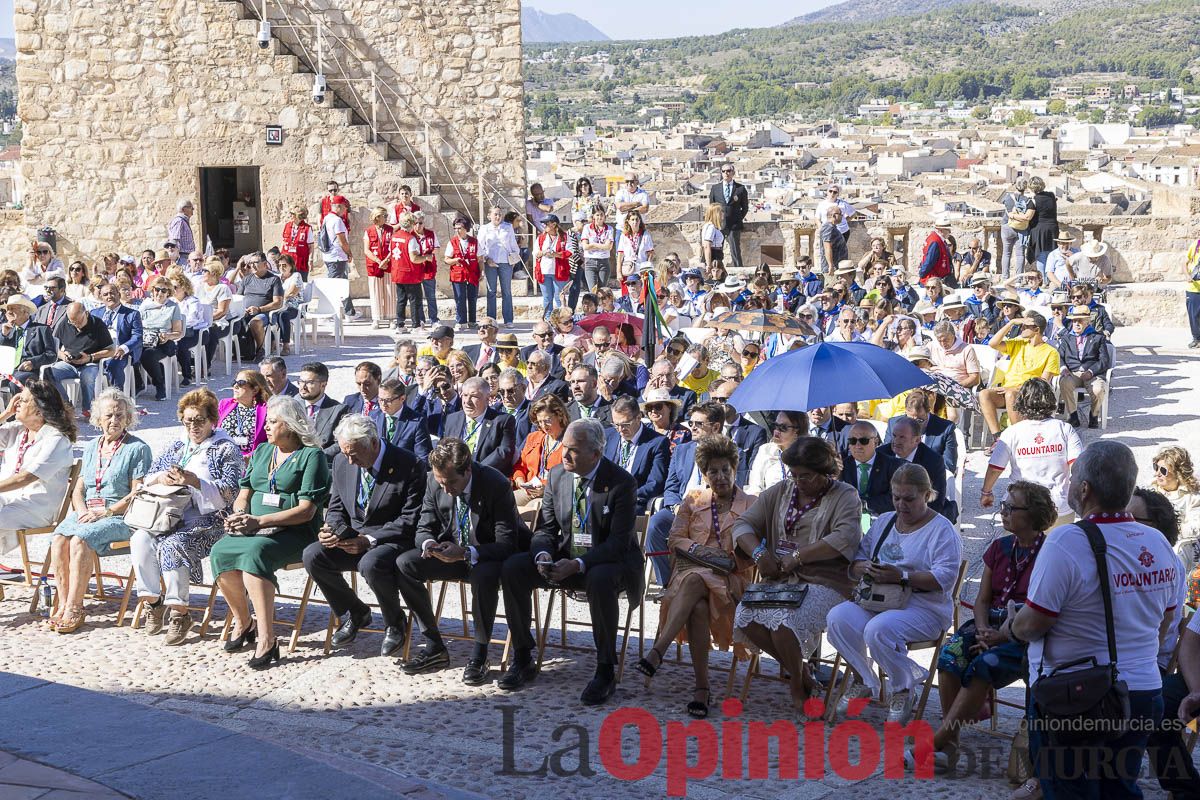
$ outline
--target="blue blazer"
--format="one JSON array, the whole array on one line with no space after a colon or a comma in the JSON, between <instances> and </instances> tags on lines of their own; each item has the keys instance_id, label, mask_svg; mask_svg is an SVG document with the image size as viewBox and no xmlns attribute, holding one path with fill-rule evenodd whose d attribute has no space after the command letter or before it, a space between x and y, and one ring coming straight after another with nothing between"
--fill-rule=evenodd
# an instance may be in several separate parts
<instances>
[{"instance_id":1,"label":"blue blazer","mask_svg":"<svg viewBox=\"0 0 1200 800\"><path fill-rule=\"evenodd\" d=\"M406 405L402 405L401 410L397 415L397 424L389 443L414 453L420 461L426 461L432 449L431 441L424 417ZM386 417L381 411L377 414L373 413L370 417L376 424L380 437L385 439Z\"/></svg>"},{"instance_id":2,"label":"blue blazer","mask_svg":"<svg viewBox=\"0 0 1200 800\"><path fill-rule=\"evenodd\" d=\"M362 414L365 406L364 398L360 392L356 392L347 395L341 403L347 408L347 413L352 414ZM377 421L383 416L383 412L377 400L369 417L372 421Z\"/></svg>"},{"instance_id":3,"label":"blue blazer","mask_svg":"<svg viewBox=\"0 0 1200 800\"><path fill-rule=\"evenodd\" d=\"M140 313L136 309L121 305L115 311L115 323L112 327L116 330L116 345L123 345L129 350L129 356L135 363L139 361L142 353L143 330ZM127 362L125 357L111 359L108 363L106 371L108 380L115 386L123 388L124 372ZM109 310L104 306L91 311L92 316L104 320Z\"/></svg>"},{"instance_id":4,"label":"blue blazer","mask_svg":"<svg viewBox=\"0 0 1200 800\"><path fill-rule=\"evenodd\" d=\"M925 429L923 443L937 454L943 460L947 473L956 474L958 456L957 441L955 435L955 425L946 419L930 414ZM892 442L894 423L903 414L889 419L884 444Z\"/></svg>"},{"instance_id":5,"label":"blue blazer","mask_svg":"<svg viewBox=\"0 0 1200 800\"><path fill-rule=\"evenodd\" d=\"M630 472L638 483L636 509L638 514L644 513L650 500L662 494L665 485L670 455L670 447L667 439L644 424L634 441L636 450ZM618 456L621 437L615 428L607 428L606 433L605 457L619 465Z\"/></svg>"},{"instance_id":6,"label":"blue blazer","mask_svg":"<svg viewBox=\"0 0 1200 800\"><path fill-rule=\"evenodd\" d=\"M761 426L747 420L739 415L737 419L731 426L731 437L740 451L736 478L738 486L744 486L748 483L750 467L761 445L767 442L769 437L767 431ZM680 449L677 445L676 452Z\"/></svg>"},{"instance_id":7,"label":"blue blazer","mask_svg":"<svg viewBox=\"0 0 1200 800\"><path fill-rule=\"evenodd\" d=\"M663 497L663 506L668 509L682 502L682 493L686 487L695 466L695 452L698 441L692 440L677 445L671 455ZM743 482L739 479L739 484Z\"/></svg>"}]
</instances>

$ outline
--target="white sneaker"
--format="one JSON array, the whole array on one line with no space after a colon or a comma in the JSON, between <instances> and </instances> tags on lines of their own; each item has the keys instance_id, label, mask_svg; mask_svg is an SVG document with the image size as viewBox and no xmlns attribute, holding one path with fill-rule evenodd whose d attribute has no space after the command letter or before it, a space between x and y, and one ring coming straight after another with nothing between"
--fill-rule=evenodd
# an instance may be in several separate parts
<instances>
[{"instance_id":1,"label":"white sneaker","mask_svg":"<svg viewBox=\"0 0 1200 800\"><path fill-rule=\"evenodd\" d=\"M872 690L868 687L855 681L840 695L834 711L836 718L842 718L847 715L849 706L852 700L863 698L870 699L873 695Z\"/></svg>"},{"instance_id":2,"label":"white sneaker","mask_svg":"<svg viewBox=\"0 0 1200 800\"><path fill-rule=\"evenodd\" d=\"M889 703L887 721L905 725L911 720L915 703L915 694L908 690L892 692Z\"/></svg>"}]
</instances>

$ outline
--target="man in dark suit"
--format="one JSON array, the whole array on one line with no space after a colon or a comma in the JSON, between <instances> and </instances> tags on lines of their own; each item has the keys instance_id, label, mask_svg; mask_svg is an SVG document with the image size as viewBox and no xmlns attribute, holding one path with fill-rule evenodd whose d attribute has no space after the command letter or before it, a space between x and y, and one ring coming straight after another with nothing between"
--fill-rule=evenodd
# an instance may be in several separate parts
<instances>
[{"instance_id":1,"label":"man in dark suit","mask_svg":"<svg viewBox=\"0 0 1200 800\"><path fill-rule=\"evenodd\" d=\"M0 346L13 347L16 351L16 359L14 363L13 376L22 385L31 378L39 377L43 367L54 363L57 359L57 345L49 327L34 320L33 314L37 309L29 298L21 293L9 297L4 307L4 321L0 328ZM5 380L5 386L14 393L20 390L11 381Z\"/></svg>"},{"instance_id":2,"label":"man in dark suit","mask_svg":"<svg viewBox=\"0 0 1200 800\"><path fill-rule=\"evenodd\" d=\"M597 658L596 673L581 695L583 704L598 705L609 699L615 690L616 642L619 626L618 596L623 590L632 605L640 602L643 590L643 558L635 535L637 481L603 456L604 431L597 420L579 420L569 425L563 439L563 463L550 471L529 553L513 554L504 564L502 575L504 603L515 650L511 664L497 684L502 689L515 691L538 674L533 652L534 638L530 630L531 594L537 588L557 587L586 591Z\"/></svg>"},{"instance_id":3,"label":"man in dark suit","mask_svg":"<svg viewBox=\"0 0 1200 800\"><path fill-rule=\"evenodd\" d=\"M810 431L811 435L827 440L843 453L847 450L846 440L850 425L832 414L832 407L819 407L808 412L811 426Z\"/></svg>"},{"instance_id":4,"label":"man in dark suit","mask_svg":"<svg viewBox=\"0 0 1200 800\"><path fill-rule=\"evenodd\" d=\"M489 679L488 651L497 607L503 562L517 550L519 518L508 477L485 465L474 463L467 445L459 439L442 438L429 459L431 470L428 478L416 535L416 548L401 555L397 561L399 589L427 641L423 649L402 666L406 674L418 674L446 667L450 659L438 628L438 620L425 582L444 579L467 581L471 584L474 649L461 678L467 685L481 685Z\"/></svg>"},{"instance_id":5,"label":"man in dark suit","mask_svg":"<svg viewBox=\"0 0 1200 800\"><path fill-rule=\"evenodd\" d=\"M915 420L920 426L923 443L937 454L943 460L946 472L952 475L956 474L958 463L958 448L954 423L930 413L929 396L924 390L913 390L906 399L904 415L899 415L889 419L884 443L891 443L895 423L905 417Z\"/></svg>"},{"instance_id":6,"label":"man in dark suit","mask_svg":"<svg viewBox=\"0 0 1200 800\"><path fill-rule=\"evenodd\" d=\"M499 328L495 318L488 316L479 318L477 330L480 340L478 344L468 345L462 348L464 352L471 360L477 372L486 364L496 362L498 354L496 345Z\"/></svg>"},{"instance_id":7,"label":"man in dark suit","mask_svg":"<svg viewBox=\"0 0 1200 800\"><path fill-rule=\"evenodd\" d=\"M695 450L700 438L720 434L725 420L725 408L716 403L704 403L693 407L689 416L693 439L676 446L670 457L662 506L649 520L646 541L646 552L663 552L667 550L667 542L676 511L688 491L705 485L695 460ZM665 587L671 575L670 556L654 556L652 560L658 585Z\"/></svg>"},{"instance_id":8,"label":"man in dark suit","mask_svg":"<svg viewBox=\"0 0 1200 800\"><path fill-rule=\"evenodd\" d=\"M328 367L320 362L309 362L302 366L298 380L299 398L304 405L307 414L313 422L316 429L318 442L331 461L340 451L335 440L334 432L338 424L347 413L346 407L326 395L325 391L328 383L329 374Z\"/></svg>"},{"instance_id":9,"label":"man in dark suit","mask_svg":"<svg viewBox=\"0 0 1200 800\"><path fill-rule=\"evenodd\" d=\"M1088 427L1094 430L1100 426L1099 414L1101 403L1108 390L1106 374L1112 367L1112 357L1107 336L1092 325L1092 310L1084 304L1072 307L1068 316L1070 327L1061 334L1056 345L1060 355L1061 369L1060 394L1071 425L1078 428L1082 424L1078 410L1077 389L1084 388L1091 399Z\"/></svg>"},{"instance_id":10,"label":"man in dark suit","mask_svg":"<svg viewBox=\"0 0 1200 800\"><path fill-rule=\"evenodd\" d=\"M594 366L582 365L576 367L568 377L572 395L572 399L567 408L570 422L581 418L593 418L599 420L604 427L611 427L611 403L598 394L598 374Z\"/></svg>"},{"instance_id":11,"label":"man in dark suit","mask_svg":"<svg viewBox=\"0 0 1200 800\"><path fill-rule=\"evenodd\" d=\"M556 394L565 404L571 401L571 392L567 383L553 374L554 359L544 352L536 350L528 355L526 373L529 386L526 397L533 403L547 394Z\"/></svg>"},{"instance_id":12,"label":"man in dark suit","mask_svg":"<svg viewBox=\"0 0 1200 800\"><path fill-rule=\"evenodd\" d=\"M612 404L612 427L606 430L605 457L632 475L637 482L636 501L636 511L639 515L645 512L650 500L662 494L669 464L670 448L667 439L642 423L640 407L632 398L620 396Z\"/></svg>"},{"instance_id":13,"label":"man in dark suit","mask_svg":"<svg viewBox=\"0 0 1200 800\"><path fill-rule=\"evenodd\" d=\"M710 189L709 202L721 205L723 213L723 223L722 232L728 244L731 266L739 269L743 267L740 249L740 236L749 207L748 192L744 185L734 180L734 167L730 162L721 167L721 180Z\"/></svg>"},{"instance_id":14,"label":"man in dark suit","mask_svg":"<svg viewBox=\"0 0 1200 800\"><path fill-rule=\"evenodd\" d=\"M893 456L884 454L878 451L879 438L876 429L868 422L857 422L848 428L847 442L850 458L843 457L843 469L841 480L857 488L861 498L872 517L894 510L890 484L891 478L902 463Z\"/></svg>"},{"instance_id":15,"label":"man in dark suit","mask_svg":"<svg viewBox=\"0 0 1200 800\"><path fill-rule=\"evenodd\" d=\"M43 302L35 305L36 310L35 321L52 329L65 315L67 306L71 301L66 295L66 282L64 278L55 276L46 279L44 286Z\"/></svg>"},{"instance_id":16,"label":"man in dark suit","mask_svg":"<svg viewBox=\"0 0 1200 800\"><path fill-rule=\"evenodd\" d=\"M497 393L500 401L499 408L514 418L516 451L518 456L533 425L529 419L530 402L527 398L527 381L518 369L510 367L505 369L498 379Z\"/></svg>"},{"instance_id":17,"label":"man in dark suit","mask_svg":"<svg viewBox=\"0 0 1200 800\"><path fill-rule=\"evenodd\" d=\"M336 429L338 453L333 459L331 491L325 523L314 542L302 553L305 567L342 623L332 636L333 647L344 647L352 642L361 628L369 626L373 612L346 583L343 573L356 568L376 595L386 628L380 655L391 656L405 643L406 622L395 577L395 563L400 554L412 548L426 482L426 466L411 453L381 441L374 422L362 415L347 415Z\"/></svg>"},{"instance_id":18,"label":"man in dark suit","mask_svg":"<svg viewBox=\"0 0 1200 800\"><path fill-rule=\"evenodd\" d=\"M737 486L745 486L749 481L749 471L760 446L768 441L769 435L766 429L739 414L736 408L728 403L728 399L738 386L736 382L719 379L711 385L709 392L711 402L723 405L725 410L725 420L720 432L732 439L738 446L740 454L736 478Z\"/></svg>"},{"instance_id":19,"label":"man in dark suit","mask_svg":"<svg viewBox=\"0 0 1200 800\"><path fill-rule=\"evenodd\" d=\"M377 427L382 438L391 444L413 452L419 460L425 461L433 448L424 418L405 403L405 385L397 379L393 378L383 382L378 391L378 400L380 413L376 418Z\"/></svg>"},{"instance_id":20,"label":"man in dark suit","mask_svg":"<svg viewBox=\"0 0 1200 800\"><path fill-rule=\"evenodd\" d=\"M106 364L106 376L110 384L127 392L132 391L133 387L124 387L125 367L131 362L136 364L140 361L143 347L143 330L140 313L136 309L123 305L120 301L117 287L113 284L100 288L99 297L104 305L91 311L91 315L101 320L110 331L116 331L112 338L117 353ZM61 338L56 331L67 322L65 314L51 330L61 342Z\"/></svg>"},{"instance_id":21,"label":"man in dark suit","mask_svg":"<svg viewBox=\"0 0 1200 800\"><path fill-rule=\"evenodd\" d=\"M382 414L378 397L383 372L377 363L365 361L357 365L355 371L355 382L359 391L346 396L342 402L347 409L348 413L363 414L374 420L381 418Z\"/></svg>"},{"instance_id":22,"label":"man in dark suit","mask_svg":"<svg viewBox=\"0 0 1200 800\"><path fill-rule=\"evenodd\" d=\"M957 521L958 515L957 502L947 500L947 472L941 457L921 441L921 426L919 422L905 415L891 420L895 423L890 427L891 442L880 447L876 452L895 457L902 462L910 462L922 466L929 475L932 490L938 495L927 504L935 511L943 515L953 523Z\"/></svg>"},{"instance_id":23,"label":"man in dark suit","mask_svg":"<svg viewBox=\"0 0 1200 800\"><path fill-rule=\"evenodd\" d=\"M521 359L528 364L531 355L535 352L541 352L550 358L550 377L561 379L564 377L560 362L560 355L564 347L553 341L554 333L552 328L548 322L541 321L534 324L532 331L535 343L526 347L521 350Z\"/></svg>"},{"instance_id":24,"label":"man in dark suit","mask_svg":"<svg viewBox=\"0 0 1200 800\"><path fill-rule=\"evenodd\" d=\"M288 377L288 372L285 360L278 356L269 356L259 363L259 369L266 380L274 395L298 396L300 390Z\"/></svg>"},{"instance_id":25,"label":"man in dark suit","mask_svg":"<svg viewBox=\"0 0 1200 800\"><path fill-rule=\"evenodd\" d=\"M515 438L515 420L509 415L489 407L490 389L486 381L479 378L470 378L462 384L460 395L463 410L451 414L446 420L443 437L464 440L476 462L495 469L505 476L510 476L518 454Z\"/></svg>"}]
</instances>

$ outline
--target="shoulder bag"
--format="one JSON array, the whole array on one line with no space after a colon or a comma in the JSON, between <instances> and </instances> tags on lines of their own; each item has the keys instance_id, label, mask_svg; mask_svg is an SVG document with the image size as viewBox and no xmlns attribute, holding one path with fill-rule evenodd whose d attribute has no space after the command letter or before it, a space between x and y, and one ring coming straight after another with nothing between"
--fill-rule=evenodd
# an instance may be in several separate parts
<instances>
[{"instance_id":1,"label":"shoulder bag","mask_svg":"<svg viewBox=\"0 0 1200 800\"><path fill-rule=\"evenodd\" d=\"M1128 730L1130 718L1130 704L1127 684L1118 678L1117 656L1109 574L1106 557L1106 543L1096 523L1084 520L1074 523L1087 534L1095 560L1104 607L1109 663L1105 665L1098 665L1094 656L1078 659L1057 667L1048 675L1043 676L1039 664L1039 676L1032 686L1032 695L1046 740L1051 747L1097 746L1117 739ZM1090 661L1091 666L1076 670L1066 671Z\"/></svg>"},{"instance_id":2,"label":"shoulder bag","mask_svg":"<svg viewBox=\"0 0 1200 800\"><path fill-rule=\"evenodd\" d=\"M877 584L865 573L860 579L852 594L853 601L865 610L873 613L904 608L911 596L911 587L898 584ZM878 563L878 556L883 543L894 527L897 518L893 516L886 526L876 543L872 554L871 563Z\"/></svg>"},{"instance_id":3,"label":"shoulder bag","mask_svg":"<svg viewBox=\"0 0 1200 800\"><path fill-rule=\"evenodd\" d=\"M169 486L161 484L147 485L138 489L123 517L125 524L132 529L145 530L156 536L161 536L171 533L179 526L185 510L192 502L190 490L185 486Z\"/></svg>"},{"instance_id":4,"label":"shoulder bag","mask_svg":"<svg viewBox=\"0 0 1200 800\"><path fill-rule=\"evenodd\" d=\"M698 566L707 568L720 575L727 576L736 570L736 565L732 557L719 547L695 546L691 548L676 546L673 554L678 558Z\"/></svg>"},{"instance_id":5,"label":"shoulder bag","mask_svg":"<svg viewBox=\"0 0 1200 800\"><path fill-rule=\"evenodd\" d=\"M808 584L786 583L755 583L747 587L743 594L740 602L750 608L789 608L798 609L802 605L808 590Z\"/></svg>"}]
</instances>

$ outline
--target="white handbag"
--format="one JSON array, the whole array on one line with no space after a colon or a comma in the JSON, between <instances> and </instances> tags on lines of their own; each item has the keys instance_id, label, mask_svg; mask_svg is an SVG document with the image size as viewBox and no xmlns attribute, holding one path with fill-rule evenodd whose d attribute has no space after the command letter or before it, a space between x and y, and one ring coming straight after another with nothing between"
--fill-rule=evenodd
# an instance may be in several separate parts
<instances>
[{"instance_id":1,"label":"white handbag","mask_svg":"<svg viewBox=\"0 0 1200 800\"><path fill-rule=\"evenodd\" d=\"M180 524L185 510L192 501L190 489L185 486L171 486L159 484L143 486L138 489L124 515L123 520L129 528L145 530L157 536L169 534Z\"/></svg>"}]
</instances>

